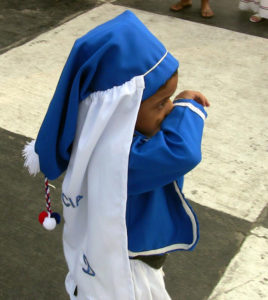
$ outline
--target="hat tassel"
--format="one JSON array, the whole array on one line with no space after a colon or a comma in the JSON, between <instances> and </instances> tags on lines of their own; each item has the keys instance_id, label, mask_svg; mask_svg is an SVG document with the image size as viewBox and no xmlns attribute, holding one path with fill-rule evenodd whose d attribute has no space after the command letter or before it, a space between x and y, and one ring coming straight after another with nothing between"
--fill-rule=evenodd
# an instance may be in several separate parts
<instances>
[{"instance_id":1,"label":"hat tassel","mask_svg":"<svg viewBox=\"0 0 268 300\"><path fill-rule=\"evenodd\" d=\"M36 174L40 172L40 168L39 157L37 153L35 151L35 140L30 141L32 142L27 142L27 143L24 147L22 154L24 158L24 165L28 170L30 174L35 176Z\"/></svg>"},{"instance_id":2,"label":"hat tassel","mask_svg":"<svg viewBox=\"0 0 268 300\"><path fill-rule=\"evenodd\" d=\"M61 217L59 213L53 212L52 212L51 208L50 191L49 186L48 179L46 176L45 180L46 206L46 211L42 211L39 215L39 221L43 226L43 227L48 230L52 230L57 226L55 225L60 223ZM30 174L30 175L34 175L34 176L40 172L40 167L39 156L35 151L35 140L30 141L32 142L27 142L27 143L24 147L22 154L25 160L24 165L28 170Z\"/></svg>"},{"instance_id":3,"label":"hat tassel","mask_svg":"<svg viewBox=\"0 0 268 300\"><path fill-rule=\"evenodd\" d=\"M45 229L49 230L53 230L56 226L56 224L59 224L61 220L61 218L60 214L56 212L52 212L51 207L50 191L49 186L48 179L49 178L45 177L45 189L46 197L46 210L48 211L42 211L39 215L39 221L43 226Z\"/></svg>"}]
</instances>

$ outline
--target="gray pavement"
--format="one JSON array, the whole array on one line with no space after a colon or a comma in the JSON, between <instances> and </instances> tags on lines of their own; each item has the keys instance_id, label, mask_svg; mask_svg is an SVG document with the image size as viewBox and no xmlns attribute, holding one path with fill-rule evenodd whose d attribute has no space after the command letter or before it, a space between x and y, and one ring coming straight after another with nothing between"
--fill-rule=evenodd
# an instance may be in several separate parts
<instances>
[{"instance_id":1,"label":"gray pavement","mask_svg":"<svg viewBox=\"0 0 268 300\"><path fill-rule=\"evenodd\" d=\"M247 21L249 14L238 12L237 1L211 2L216 16L212 19L205 20L199 16L199 7L197 3L191 8L179 13L170 12L168 8L172 1L71 1L26 1L22 2L18 1L2 1L0 5L1 10L0 21L0 71L7 80L5 87L0 89L0 110L1 114L0 133L0 165L1 175L0 180L2 213L1 218L0 252L1 258L0 283L0 299L41 299L67 299L64 287L64 280L67 269L63 257L61 239L62 227L58 226L54 232L45 232L37 221L38 213L43 206L42 199L42 176L30 177L24 168L21 153L22 148L26 141L33 137L36 132L28 129L33 123L30 118L33 114L33 120L39 120L43 118L42 107L38 104L36 116L31 110L31 97L35 97L40 105L43 100L30 85L12 74L12 70L19 67L23 73L26 64L31 71L31 64L26 61L24 67L18 61L23 60L28 48L34 48L32 54L45 49L36 47L49 40L49 36L43 36L36 40L33 39L46 32L59 26L94 8L111 8L111 6L103 6L105 2L113 2L115 12L123 6L128 6L147 11L143 16L147 21L158 19L162 22L170 22L175 24L175 20L162 17L171 16L193 33L197 28L195 22L200 23L200 28L213 33L213 28L205 27L201 24L207 24L215 27L215 36L224 38L230 35L230 45L235 38L247 39L249 43L267 46L267 40L254 38L256 36L267 38L267 21L260 24L252 24ZM259 292L266 284L248 285L249 293L247 289L248 277L236 283L236 286L229 286L236 276L243 278L243 273L257 272L256 278L262 269L258 267L258 260L251 259L255 264L255 269L242 270L240 257L254 244L259 246L255 252L260 251L260 261L265 268L267 260L262 259L265 250L262 245L267 245L267 230L268 226L267 209L267 183L265 179L267 175L267 148L267 140L260 147L265 147L263 160L264 168L263 179L258 179L264 195L261 202L256 204L258 211L254 214L249 214L250 208L246 208L244 214L239 215L240 208L219 206L213 202L213 189L204 184L204 190L210 194L211 205L202 201L202 194L189 186L187 195L199 217L201 233L201 239L196 249L192 252L177 252L169 256L165 268L167 288L173 300L198 300L265 299L266 295ZM22 98L29 97L29 106L26 110L11 101L15 96L10 86L16 86ZM51 192L54 199L60 199L61 178L53 183L57 189ZM53 84L48 81L49 73L42 78L44 87L52 91L56 82L52 77ZM89 15L89 22L98 22L97 16L104 13L98 10ZM236 287L241 285L248 292L249 298L241 291L237 294L232 294ZM218 30L219 27L249 34L253 37ZM205 149L209 155L214 154L211 143L207 143ZM53 201L54 209L61 212L61 201ZM199 182L202 174L202 168L197 175L188 179ZM208 124L208 138L211 133L216 120ZM241 193L251 194L252 187L248 186ZM218 87L209 89L212 96L216 96ZM204 40L204 47L216 47L208 41ZM33 40L33 42L24 48L15 48ZM172 40L172 33L167 32L165 38ZM232 156L223 158L232 164ZM263 86L258 86L260 93L264 93ZM247 265L247 256L242 256L245 265ZM234 189L226 196L236 195ZM158 13L159 17L148 14L148 12ZM185 85L183 78L188 74L182 74L182 86ZM230 201L240 202L235 196ZM261 280L267 281L267 272ZM236 93L235 86L229 93ZM224 196L216 193L215 197L220 198ZM190 20L193 24L178 20ZM212 166L214 173L218 166ZM238 178L247 174L237 174ZM183 31L187 40L187 31ZM16 57L14 66L12 57ZM267 106L261 109L267 112ZM257 141L252 147L258 147ZM267 57L263 63L267 65ZM161 27L157 33L161 34ZM9 69L11 74L6 73ZM255 127L260 125L256 122Z\"/></svg>"},{"instance_id":2,"label":"gray pavement","mask_svg":"<svg viewBox=\"0 0 268 300\"><path fill-rule=\"evenodd\" d=\"M228 29L257 36L268 38L268 21L262 22L258 24L253 24L247 21L251 13L238 11L238 0L211 1L211 5L216 15L213 19L203 19L200 14L200 4L198 0L193 1L193 6L177 13L169 10L169 6L175 1L149 0L145 1L125 0L114 0L109 1L101 0L79 0L75 1L67 0L57 1L49 0L45 1L35 0L27 0L23 1L15 0L2 0L0 3L0 54L16 46L24 43L32 39L42 33L69 20L82 13L106 2L110 2L116 4L165 15L169 15L174 17Z\"/></svg>"},{"instance_id":3,"label":"gray pavement","mask_svg":"<svg viewBox=\"0 0 268 300\"><path fill-rule=\"evenodd\" d=\"M96 6L97 1L91 0L82 0L72 1L68 0L58 1L48 0L44 1L34 0L27 0L23 1L15 0L7 1L9 0L2 0L0 3L0 54L10 49L26 42L32 39L42 33L63 23L88 10Z\"/></svg>"}]
</instances>

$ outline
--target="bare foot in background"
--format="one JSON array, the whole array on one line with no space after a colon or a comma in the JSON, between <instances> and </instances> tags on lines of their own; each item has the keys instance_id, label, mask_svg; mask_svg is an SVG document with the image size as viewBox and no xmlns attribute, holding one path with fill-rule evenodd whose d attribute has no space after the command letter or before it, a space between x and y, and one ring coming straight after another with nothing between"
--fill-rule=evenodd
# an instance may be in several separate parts
<instances>
[{"instance_id":1,"label":"bare foot in background","mask_svg":"<svg viewBox=\"0 0 268 300\"><path fill-rule=\"evenodd\" d=\"M178 2L177 3L172 5L170 8L170 10L174 11L178 11L182 10L182 9L187 7L192 6L192 0L182 0Z\"/></svg>"},{"instance_id":2,"label":"bare foot in background","mask_svg":"<svg viewBox=\"0 0 268 300\"><path fill-rule=\"evenodd\" d=\"M210 6L209 1L210 0L202 0L201 9L201 13L202 17L206 18L210 18L214 16L214 14Z\"/></svg>"}]
</instances>

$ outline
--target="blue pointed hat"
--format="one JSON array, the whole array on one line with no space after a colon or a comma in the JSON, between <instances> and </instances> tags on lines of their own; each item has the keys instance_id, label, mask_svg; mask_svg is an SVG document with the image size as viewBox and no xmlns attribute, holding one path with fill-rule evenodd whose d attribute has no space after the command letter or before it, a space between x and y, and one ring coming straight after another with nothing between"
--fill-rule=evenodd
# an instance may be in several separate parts
<instances>
[{"instance_id":1,"label":"blue pointed hat","mask_svg":"<svg viewBox=\"0 0 268 300\"><path fill-rule=\"evenodd\" d=\"M154 94L172 75L178 69L178 62L165 48L162 44L131 11L125 11L123 14L97 27L80 38L75 42L61 75L55 92L39 132L35 145L35 151L39 157L40 169L48 179L54 180L66 170L70 159L72 145L75 135L79 103L85 99L92 93L98 91L104 91L114 87L119 86L136 76L144 75L145 87L141 100L145 100Z\"/></svg>"}]
</instances>

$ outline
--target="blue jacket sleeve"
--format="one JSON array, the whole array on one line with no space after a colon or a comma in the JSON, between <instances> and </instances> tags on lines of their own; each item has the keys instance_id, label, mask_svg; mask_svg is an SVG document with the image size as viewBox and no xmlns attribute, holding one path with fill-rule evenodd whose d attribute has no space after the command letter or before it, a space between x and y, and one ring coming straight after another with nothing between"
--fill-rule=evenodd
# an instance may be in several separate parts
<instances>
[{"instance_id":1,"label":"blue jacket sleeve","mask_svg":"<svg viewBox=\"0 0 268 300\"><path fill-rule=\"evenodd\" d=\"M187 100L183 99L183 101L178 101L174 102L174 107L170 114L165 119L162 123L160 131L155 135L149 139L144 136L139 134L134 137L130 152L129 160L128 181L128 194L133 195L148 192L165 185L184 175L194 168L201 160L201 144L204 122L206 115L204 108L193 100Z\"/></svg>"}]
</instances>

